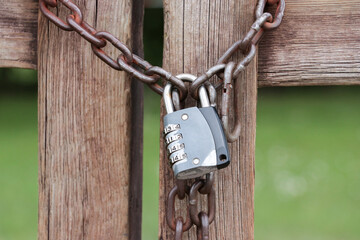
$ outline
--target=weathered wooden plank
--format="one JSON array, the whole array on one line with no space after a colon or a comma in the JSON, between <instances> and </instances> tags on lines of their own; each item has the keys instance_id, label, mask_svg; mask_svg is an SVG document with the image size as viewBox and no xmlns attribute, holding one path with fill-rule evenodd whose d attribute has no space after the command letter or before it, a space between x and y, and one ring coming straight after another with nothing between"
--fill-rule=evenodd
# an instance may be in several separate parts
<instances>
[{"instance_id":1,"label":"weathered wooden plank","mask_svg":"<svg viewBox=\"0 0 360 240\"><path fill-rule=\"evenodd\" d=\"M175 74L184 72L198 75L214 64L223 52L234 42L242 37L252 24L254 9L256 1L236 0L223 1L219 0L180 1L164 0L165 25L164 54L164 68ZM216 196L216 215L215 220L210 226L210 239L236 239L251 240L255 237L253 232L254 224L254 161L257 87L256 80L256 59L249 66L245 74L240 77L241 87L237 93L241 95L242 101L240 105L241 112L242 132L240 140L230 145L232 160L230 167L217 172L215 182ZM166 201L167 195L174 184L172 171L169 167L165 154L162 146L160 168L160 208L159 239L173 239L174 234L167 225L165 218ZM178 216L185 216L187 204L185 200L176 202L176 208L183 210L177 212ZM184 239L196 239L195 226L188 232L184 233ZM203 200L202 207L207 204ZM160 146L164 145L162 141Z\"/></svg>"},{"instance_id":2,"label":"weathered wooden plank","mask_svg":"<svg viewBox=\"0 0 360 240\"><path fill-rule=\"evenodd\" d=\"M295 0L287 0L284 20L280 27L275 31L269 32L260 45L259 50L259 74L258 78L259 86L288 86L311 85L345 85L360 84L360 33L359 29L360 21L360 0L346 0L342 1L330 0L305 0L301 1Z\"/></svg>"},{"instance_id":3,"label":"weathered wooden plank","mask_svg":"<svg viewBox=\"0 0 360 240\"><path fill-rule=\"evenodd\" d=\"M0 0L0 63L0 67L11 67L30 68L35 69L37 56L36 50L37 40L37 26L38 0L13 0L9 1L5 0Z\"/></svg>"},{"instance_id":4,"label":"weathered wooden plank","mask_svg":"<svg viewBox=\"0 0 360 240\"><path fill-rule=\"evenodd\" d=\"M139 172L129 162L133 160L141 166L141 146L136 146L137 154L131 154L132 147L140 143L133 138L132 130L142 125L142 115L137 115L132 109L142 110L142 105L137 96L132 94L130 77L123 72L113 70L97 58L92 52L89 44L76 33L63 31L50 23L40 14L39 21L38 63L39 85L39 239L139 239L141 222L138 206L128 206L132 204L141 204L138 198L141 185L129 187L129 183L140 183L129 177L130 171ZM87 22L99 29L106 29L129 45L133 44L139 47L140 37L131 41L132 29L132 0L109 1L77 1ZM64 19L69 10L61 6L57 13ZM106 51L114 57L120 53L114 48L106 47ZM136 214L129 214L129 209L136 210ZM138 225L133 224L136 219Z\"/></svg>"},{"instance_id":5,"label":"weathered wooden plank","mask_svg":"<svg viewBox=\"0 0 360 240\"><path fill-rule=\"evenodd\" d=\"M359 53L360 43L360 33L358 29L360 22L360 0L347 0L339 2L334 0L301 1L295 0L287 0L286 14L283 22L279 29L269 33L259 47L259 86L287 86L310 85L343 85L360 84L360 57ZM0 0L1 7L0 16L0 67L13 67L36 68L36 44L37 10L37 0L18 0L10 1Z\"/></svg>"}]
</instances>

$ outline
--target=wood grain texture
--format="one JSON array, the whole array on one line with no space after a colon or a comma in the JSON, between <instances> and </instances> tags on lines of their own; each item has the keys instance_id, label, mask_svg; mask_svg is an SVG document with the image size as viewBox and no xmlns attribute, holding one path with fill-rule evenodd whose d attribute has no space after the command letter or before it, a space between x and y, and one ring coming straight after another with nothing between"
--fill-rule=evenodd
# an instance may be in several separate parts
<instances>
[{"instance_id":1,"label":"wood grain texture","mask_svg":"<svg viewBox=\"0 0 360 240\"><path fill-rule=\"evenodd\" d=\"M280 28L268 34L259 46L259 70L258 81L260 87L267 86L331 85L347 85L360 84L360 33L359 29L360 21L360 0L346 0L341 2L333 0L306 0L302 1L294 0L286 0L286 10L284 20ZM10 1L0 0L1 7L0 12L0 67L9 67L36 68L37 0L14 0Z\"/></svg>"},{"instance_id":2,"label":"wood grain texture","mask_svg":"<svg viewBox=\"0 0 360 240\"><path fill-rule=\"evenodd\" d=\"M304 0L300 1L296 0L286 0L286 7L285 16L282 24L278 29L267 34L260 45L259 50L259 73L258 78L259 86L288 86L311 85L360 85L360 0L346 0L342 1L330 0Z\"/></svg>"},{"instance_id":3,"label":"wood grain texture","mask_svg":"<svg viewBox=\"0 0 360 240\"><path fill-rule=\"evenodd\" d=\"M35 69L37 60L37 26L38 0L13 0L9 1L5 0L0 0L0 63L0 67L15 67Z\"/></svg>"},{"instance_id":4,"label":"wood grain texture","mask_svg":"<svg viewBox=\"0 0 360 240\"><path fill-rule=\"evenodd\" d=\"M233 42L242 37L252 24L254 9L256 1L246 1L230 0L226 1L216 0L178 1L164 0L165 25L164 52L163 67L176 75L183 72L198 75L215 63L220 56ZM210 239L229 239L252 240L254 235L254 162L257 88L256 77L256 60L250 64L245 73L240 76L241 86L236 92L241 95L241 121L243 125L240 140L230 145L232 161L228 168L216 172L215 188L217 197L215 221L210 225ZM172 171L169 166L165 154L164 147L161 148L160 175L159 239L165 240L172 239L174 235L172 231L167 225L165 218L166 201L167 195L174 184ZM176 201L177 216L185 216L186 201ZM184 233L184 239L196 239L196 230L193 226L189 232ZM202 198L202 207L207 204ZM162 141L160 146L164 146Z\"/></svg>"},{"instance_id":5,"label":"wood grain texture","mask_svg":"<svg viewBox=\"0 0 360 240\"><path fill-rule=\"evenodd\" d=\"M131 195L131 190L129 186L131 157L138 154L131 154L132 122L134 115L131 109L137 107L132 105L136 100L131 94L131 81L125 73L113 70L101 61L92 53L90 45L76 33L59 30L55 25L50 23L40 14L39 18L38 41L39 105L39 240L54 239L130 239L129 224L133 215L129 214L129 203L140 202ZM99 30L108 30L129 46L132 46L131 34L132 0L104 1L83 0L76 2L82 10L84 19ZM62 5L57 12L63 19L70 12ZM119 51L108 45L105 49L110 55L116 57Z\"/></svg>"}]
</instances>

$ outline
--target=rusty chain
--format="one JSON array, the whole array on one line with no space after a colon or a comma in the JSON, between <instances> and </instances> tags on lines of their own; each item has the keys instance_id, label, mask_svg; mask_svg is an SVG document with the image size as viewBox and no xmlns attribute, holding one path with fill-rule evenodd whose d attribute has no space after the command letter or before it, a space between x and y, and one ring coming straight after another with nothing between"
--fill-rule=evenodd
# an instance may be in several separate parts
<instances>
[{"instance_id":1,"label":"rusty chain","mask_svg":"<svg viewBox=\"0 0 360 240\"><path fill-rule=\"evenodd\" d=\"M229 122L230 95L234 79L237 85L234 89L239 89L238 77L255 57L258 44L266 31L277 28L282 20L285 8L285 0L259 0L255 13L256 19L244 38L236 42L222 55L214 66L210 67L207 71L192 82L188 89L184 82L161 67L152 65L140 57L132 53L130 49L111 33L94 29L91 25L84 21L80 8L70 0L39 0L39 6L41 11L50 21L63 30L76 32L91 44L92 50L97 57L114 69L125 72L146 84L154 91L159 94L163 93L163 85L160 81L169 81L174 85L173 98L174 105L176 110L181 109L189 92L194 99L198 99L198 89L204 84L209 94L211 105L215 106L216 88L223 86L221 106L221 115L225 132L229 143L237 140L240 134L240 124L237 104L239 99L234 98L235 117L234 126L230 131ZM209 240L209 225L214 221L215 211L215 192L213 187L214 173L206 174L206 179L198 178L189 186L186 180L178 180L168 195L166 219L169 227L175 232L175 239L180 240L184 232L189 230L194 224L197 228L197 240ZM185 222L181 216L175 218L175 203L176 195L181 201L188 197L188 203ZM58 1L71 11L64 21L49 9L58 7ZM109 43L121 52L116 59L112 59L103 49ZM198 194L206 195L208 204L207 212L198 210ZM264 12L266 4L271 5L277 5L274 17L268 12ZM239 62L229 61L239 50L244 56ZM210 79L217 74L220 80L214 86L210 83ZM233 93L234 97L241 95Z\"/></svg>"},{"instance_id":2,"label":"rusty chain","mask_svg":"<svg viewBox=\"0 0 360 240\"><path fill-rule=\"evenodd\" d=\"M76 32L91 44L92 49L95 55L115 70L124 71L146 84L158 94L162 94L163 88L161 84L159 84L160 78L170 82L180 91L180 99L183 100L186 98L188 91L184 82L174 76L169 72L162 68L152 65L138 56L132 53L130 49L111 33L103 31L98 31L89 24L83 20L82 12L77 5L70 0L39 0L39 6L41 11L50 21L63 30ZM72 12L67 16L65 21L60 18L53 13L50 8L58 7L58 1L66 7ZM104 51L104 47L109 43L111 44L121 52L116 60L112 58Z\"/></svg>"},{"instance_id":3,"label":"rusty chain","mask_svg":"<svg viewBox=\"0 0 360 240\"><path fill-rule=\"evenodd\" d=\"M214 173L207 174L205 179L197 178L189 187L186 180L177 180L175 185L170 192L168 196L167 203L166 219L168 225L175 233L175 239L180 240L184 232L189 230L193 225L197 225L197 233L198 239L208 239L209 229L209 225L214 221L215 215L215 191L213 186L214 178ZM186 218L185 222L182 216L175 217L175 198L177 195L179 200L184 200L187 195L188 200L188 204L186 212ZM199 202L199 194L207 196L207 212L201 211L198 210Z\"/></svg>"},{"instance_id":4,"label":"rusty chain","mask_svg":"<svg viewBox=\"0 0 360 240\"><path fill-rule=\"evenodd\" d=\"M228 60L239 50L246 56L237 64L233 74L233 79L237 78L240 74L240 73L244 71L246 67L252 60L256 54L256 46L260 41L263 36L265 31L271 30L277 28L280 24L282 20L284 14L285 6L285 0L259 0L256 10L256 19L248 32L246 33L244 38L234 43L218 60L217 64L208 69L204 74L200 76L191 84L190 89L191 96L196 99L198 99L198 90L200 86L209 80L213 76L217 74L221 80ZM274 21L272 15L264 10L266 3L270 5L277 4L277 9L275 14Z\"/></svg>"},{"instance_id":5,"label":"rusty chain","mask_svg":"<svg viewBox=\"0 0 360 240\"><path fill-rule=\"evenodd\" d=\"M220 84L216 84L215 87L223 85L223 91L221 105L221 115L224 129L228 142L235 142L238 138L241 130L238 105L240 94L233 93L234 97L235 121L235 125L231 131L228 122L229 124L229 106L231 90L233 88L232 84L234 80L236 85L234 89L239 89L239 81L238 77L245 69L256 55L256 46L263 36L265 31L277 28L280 24L283 17L285 6L285 0L260 0L256 10L256 16L257 18L251 28L242 40L237 41L227 50L214 66L210 68L202 75L197 78L190 86L190 93L193 98L198 99L198 90L203 84L207 85L212 76L217 75L222 80ZM215 214L215 194L213 186L214 178L213 173L207 174L206 179L198 179L190 186L186 185L186 181L178 181L170 193L167 204L167 222L170 227L175 233L175 239L178 240L182 238L183 232L189 230L192 224L197 226L197 240L209 240L209 225L213 222ZM185 193L188 197L187 216L185 223L181 216L175 219L175 199L176 193L181 201L185 198ZM208 203L208 212L198 211L198 203L197 199L199 194L206 194ZM274 19L271 14L264 11L266 3L272 5L277 4L277 8ZM237 63L228 60L239 50L244 54L244 58ZM177 109L181 108L179 98L176 94L173 96L175 108ZM182 195L178 195L181 191Z\"/></svg>"},{"instance_id":6,"label":"rusty chain","mask_svg":"<svg viewBox=\"0 0 360 240\"><path fill-rule=\"evenodd\" d=\"M78 6L70 0L39 0L40 9L45 16L57 26L63 30L76 32L91 44L94 54L111 67L117 70L126 72L149 86L154 91L159 94L163 94L163 84L159 83L163 80L171 82L176 90L173 95L174 103L176 110L181 108L188 93L188 89L184 82L164 69L158 66L154 66L140 57L132 53L130 49L111 33L103 31L98 31L84 21L82 13ZM245 69L252 60L256 54L256 46L261 39L265 31L277 28L280 24L284 15L285 5L285 0L259 0L255 13L256 19L244 38L234 43L219 59L216 65L210 68L202 75L190 84L189 90L192 97L198 100L198 90L204 83L208 91L212 105L215 106L216 90L219 86L224 85L222 101L221 108L223 123L229 142L237 140L240 134L240 130L238 114L235 123L234 131L229 134L228 119L227 115L230 105L230 88L232 88L232 80L237 78ZM231 79L225 84L223 84L224 80L224 73L226 68L230 58L239 50L244 54L244 58L236 64L233 70ZM63 20L48 9L58 7L58 2L60 2L72 12ZM119 56L115 59L111 58L103 49L109 43L120 51ZM266 4L272 5L277 4L277 7L274 18L270 13L264 11ZM214 87L209 80L216 74L221 80Z\"/></svg>"}]
</instances>

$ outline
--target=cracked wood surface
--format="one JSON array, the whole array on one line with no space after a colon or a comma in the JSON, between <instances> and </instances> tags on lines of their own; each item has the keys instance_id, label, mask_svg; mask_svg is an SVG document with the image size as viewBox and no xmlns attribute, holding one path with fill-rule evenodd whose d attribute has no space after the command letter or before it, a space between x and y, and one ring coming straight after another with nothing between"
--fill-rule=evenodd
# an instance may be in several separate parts
<instances>
[{"instance_id":1,"label":"cracked wood surface","mask_svg":"<svg viewBox=\"0 0 360 240\"><path fill-rule=\"evenodd\" d=\"M334 0L306 0L302 1L294 0L286 0L286 7L285 16L282 24L278 30L270 32L261 43L259 49L258 83L259 87L271 86L333 85L360 85L360 33L359 29L360 21L360 0L346 0L341 2ZM9 67L36 68L36 52L37 0L16 0L10 1L0 0L0 48L0 67ZM220 34L228 35L223 30Z\"/></svg>"},{"instance_id":2,"label":"cracked wood surface","mask_svg":"<svg viewBox=\"0 0 360 240\"><path fill-rule=\"evenodd\" d=\"M267 35L260 44L259 50L258 83L260 87L265 86L291 86L314 85L360 85L360 0L346 0L342 1L330 0L286 0L286 7L284 20L278 29L267 34Z\"/></svg>"},{"instance_id":3,"label":"cracked wood surface","mask_svg":"<svg viewBox=\"0 0 360 240\"><path fill-rule=\"evenodd\" d=\"M176 74L184 72L196 75L203 72L209 67L213 65L220 56L233 42L242 37L252 24L253 14L256 1L236 0L223 1L219 0L176 1L170 0L164 0L165 23L164 54L163 64L165 68ZM241 111L242 132L239 140L229 145L231 153L231 163L229 167L216 172L214 185L216 193L216 209L215 220L210 226L210 239L227 239L254 240L254 169L255 140L257 79L256 58L247 68L246 72L240 76L241 88L237 93L241 95L242 100L239 107ZM174 239L174 233L167 225L165 217L167 196L174 184L172 171L168 163L163 141L161 141L160 186L159 239L164 240ZM176 209L183 209L177 212L177 216L186 216L187 199L176 202ZM189 231L184 233L183 239L196 239L196 228L192 227ZM206 209L206 200L202 198L202 209ZM230 115L234 114L234 110L230 109Z\"/></svg>"},{"instance_id":4,"label":"cracked wood surface","mask_svg":"<svg viewBox=\"0 0 360 240\"><path fill-rule=\"evenodd\" d=\"M54 24L50 23L40 14L39 19L38 42L39 114L39 221L38 234L40 240L59 239L140 239L141 216L141 163L142 113L141 96L131 94L134 89L128 75L123 72L115 71L98 59L92 52L90 44L74 32L66 32L58 29ZM141 36L131 41L132 29L132 0L113 1L109 0L100 1L84 0L77 1L86 21L98 29L111 31L129 46L133 45L139 47L138 51L141 55ZM60 17L64 19L70 11L63 6L58 9ZM118 49L108 46L104 49L112 56L119 54ZM140 132L133 138L132 130L138 127ZM138 167L140 174L130 179L130 170L139 174ZM136 158L139 165L131 166L132 158ZM132 106L133 102L141 105ZM138 152L132 154L131 149Z\"/></svg>"},{"instance_id":5,"label":"cracked wood surface","mask_svg":"<svg viewBox=\"0 0 360 240\"><path fill-rule=\"evenodd\" d=\"M0 67L14 67L35 69L37 66L37 45L38 1L36 0L0 0Z\"/></svg>"}]
</instances>

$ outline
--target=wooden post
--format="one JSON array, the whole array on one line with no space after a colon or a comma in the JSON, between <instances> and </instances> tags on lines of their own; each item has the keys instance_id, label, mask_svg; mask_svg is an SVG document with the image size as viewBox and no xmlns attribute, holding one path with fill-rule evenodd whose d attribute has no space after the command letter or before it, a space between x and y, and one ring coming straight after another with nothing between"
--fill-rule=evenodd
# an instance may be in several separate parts
<instances>
[{"instance_id":1,"label":"wooden post","mask_svg":"<svg viewBox=\"0 0 360 240\"><path fill-rule=\"evenodd\" d=\"M199 75L212 66L226 49L234 42L241 39L254 21L254 12L256 1L234 0L224 1L216 0L180 1L164 0L165 25L164 54L164 68L175 74L184 72ZM236 90L241 96L242 101L240 105L242 132L240 139L230 146L232 161L230 167L216 173L215 187L217 196L215 221L210 226L210 239L235 239L252 240L254 236L254 159L255 143L257 76L256 59L248 67L245 73L240 76L241 89ZM173 239L173 233L166 224L165 215L167 194L173 185L173 174L167 163L164 151L161 151L160 172L160 208L159 239ZM196 232L194 226L190 231L185 233L184 239L196 239ZM177 201L177 208L186 208L186 201ZM234 110L231 109L233 115Z\"/></svg>"},{"instance_id":2,"label":"wooden post","mask_svg":"<svg viewBox=\"0 0 360 240\"><path fill-rule=\"evenodd\" d=\"M141 87L132 84L129 76L124 73L113 70L101 61L92 53L90 45L76 33L63 31L48 21L40 13L38 33L39 108L39 240L62 239L140 239L141 228L142 148L142 116ZM76 1L83 13L84 19L99 30L106 30L117 36L129 46L140 46L141 35L132 41L132 34L136 33L132 28L132 15L142 14L142 1L123 0L117 1L106 0L102 1ZM58 13L64 20L69 11L65 7L59 7ZM112 47L106 47L106 51L112 56L116 56L120 53ZM130 165L135 161L139 168ZM130 177L131 171L138 175ZM135 26L141 26L141 22L137 22ZM138 128L137 134L132 133Z\"/></svg>"}]
</instances>

